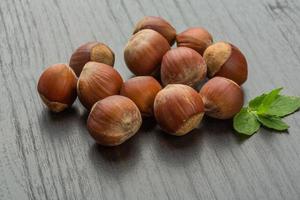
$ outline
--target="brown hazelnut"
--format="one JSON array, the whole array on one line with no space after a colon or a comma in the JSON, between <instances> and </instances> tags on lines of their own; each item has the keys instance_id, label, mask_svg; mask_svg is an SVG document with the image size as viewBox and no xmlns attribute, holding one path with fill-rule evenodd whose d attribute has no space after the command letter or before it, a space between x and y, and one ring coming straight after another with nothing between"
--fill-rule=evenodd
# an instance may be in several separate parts
<instances>
[{"instance_id":1,"label":"brown hazelnut","mask_svg":"<svg viewBox=\"0 0 300 200\"><path fill-rule=\"evenodd\" d=\"M92 108L87 121L87 127L91 136L95 139L96 142L102 145L109 146L115 146L120 144L124 142L136 134L140 127L142 123L142 119L139 110L132 100L129 99L129 98L117 95L113 95L97 102Z\"/></svg>"},{"instance_id":2,"label":"brown hazelnut","mask_svg":"<svg viewBox=\"0 0 300 200\"><path fill-rule=\"evenodd\" d=\"M161 86L157 80L150 76L139 76L130 79L125 82L124 83L121 89L121 90L120 94L129 98L136 104L140 111L142 115L146 117L148 116L152 116L153 114L153 108L154 100L157 94L161 89Z\"/></svg>"},{"instance_id":3,"label":"brown hazelnut","mask_svg":"<svg viewBox=\"0 0 300 200\"><path fill-rule=\"evenodd\" d=\"M133 35L127 44L124 51L124 57L126 64L131 71L136 75L154 75L159 69L162 59L163 55L170 49L170 46L166 39L159 33L150 29L145 29L140 31Z\"/></svg>"},{"instance_id":4,"label":"brown hazelnut","mask_svg":"<svg viewBox=\"0 0 300 200\"><path fill-rule=\"evenodd\" d=\"M195 50L200 54L203 55L203 53L207 47L211 45L213 43L213 39L212 36L206 29L198 27L193 27L195 28L190 28L177 35L176 38L177 46L180 47L187 47L191 48Z\"/></svg>"},{"instance_id":5,"label":"brown hazelnut","mask_svg":"<svg viewBox=\"0 0 300 200\"><path fill-rule=\"evenodd\" d=\"M176 36L176 31L174 27L168 22L164 19L160 17L152 16L146 16L137 23L134 29L133 35L134 34L141 30L146 29L151 29L158 32L159 33L168 40L168 41L171 46L174 44Z\"/></svg>"},{"instance_id":6,"label":"brown hazelnut","mask_svg":"<svg viewBox=\"0 0 300 200\"><path fill-rule=\"evenodd\" d=\"M109 96L119 94L121 88L123 83L122 77L120 75L115 69L108 65L102 63L92 62L88 62L84 67L80 76L78 80L77 87L77 91L80 102L89 110L97 101Z\"/></svg>"},{"instance_id":7,"label":"brown hazelnut","mask_svg":"<svg viewBox=\"0 0 300 200\"><path fill-rule=\"evenodd\" d=\"M206 78L207 67L201 55L194 50L186 47L178 47L170 50L164 55L161 66L161 79L164 86L168 84L183 84L188 85L194 88L198 83Z\"/></svg>"},{"instance_id":8,"label":"brown hazelnut","mask_svg":"<svg viewBox=\"0 0 300 200\"><path fill-rule=\"evenodd\" d=\"M222 77L214 77L204 84L200 91L200 94L203 100L206 114L211 117L219 119L227 119L231 118L240 111L243 105L244 99L243 92L240 86L233 81L229 79Z\"/></svg>"},{"instance_id":9,"label":"brown hazelnut","mask_svg":"<svg viewBox=\"0 0 300 200\"><path fill-rule=\"evenodd\" d=\"M78 78L84 66L87 62L92 61L103 63L112 66L114 65L115 57L113 51L106 45L102 43L98 42L94 41L96 42L89 42L85 44L84 44L77 49L75 51L72 55L70 59L70 66L75 72Z\"/></svg>"},{"instance_id":10,"label":"brown hazelnut","mask_svg":"<svg viewBox=\"0 0 300 200\"><path fill-rule=\"evenodd\" d=\"M186 85L178 84L169 84L157 94L154 103L154 114L157 121L161 128L169 134L174 135L180 136L186 134L198 126L204 114L204 108L202 100L199 94L192 88Z\"/></svg>"},{"instance_id":11,"label":"brown hazelnut","mask_svg":"<svg viewBox=\"0 0 300 200\"><path fill-rule=\"evenodd\" d=\"M56 112L60 112L67 108L71 106L75 100L77 96L76 91L77 78L75 74L71 68L66 64L54 64L46 69L41 75L38 82L37 89L40 96L42 100L48 107L51 111Z\"/></svg>"},{"instance_id":12,"label":"brown hazelnut","mask_svg":"<svg viewBox=\"0 0 300 200\"><path fill-rule=\"evenodd\" d=\"M247 79L248 70L247 69L247 62L245 57L239 49L233 45L229 43L225 42L218 42L208 47L205 51L203 57L207 65L208 71L208 75L210 78L215 76L219 76L224 77L230 79L234 81L240 85L244 83Z\"/></svg>"}]
</instances>

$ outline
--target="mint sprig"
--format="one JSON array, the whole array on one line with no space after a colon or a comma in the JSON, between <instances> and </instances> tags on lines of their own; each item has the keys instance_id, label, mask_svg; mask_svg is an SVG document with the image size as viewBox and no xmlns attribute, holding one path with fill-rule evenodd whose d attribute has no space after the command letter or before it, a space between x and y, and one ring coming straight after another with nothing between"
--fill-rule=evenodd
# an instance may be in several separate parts
<instances>
[{"instance_id":1,"label":"mint sprig","mask_svg":"<svg viewBox=\"0 0 300 200\"><path fill-rule=\"evenodd\" d=\"M281 118L290 114L296 111L300 108L300 97L280 95L282 88L278 88L269 92L256 97L250 101L247 107L242 108L240 112L235 115L233 122L233 126L236 131L241 134L245 135L250 136L257 132L261 126L261 125L274 130L279 131L286 131L289 127Z\"/></svg>"}]
</instances>

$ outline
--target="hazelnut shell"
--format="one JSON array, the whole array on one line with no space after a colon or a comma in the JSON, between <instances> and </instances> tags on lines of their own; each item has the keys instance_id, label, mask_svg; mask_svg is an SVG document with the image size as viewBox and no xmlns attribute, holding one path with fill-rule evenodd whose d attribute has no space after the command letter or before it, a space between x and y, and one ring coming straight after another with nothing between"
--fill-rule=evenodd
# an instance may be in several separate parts
<instances>
[{"instance_id":1,"label":"hazelnut shell","mask_svg":"<svg viewBox=\"0 0 300 200\"><path fill-rule=\"evenodd\" d=\"M80 102L89 110L97 101L105 98L106 97L114 95L119 94L121 88L123 83L122 77L120 75L115 69L108 65L102 63L92 62L88 62L84 67L80 76L78 80L77 87L77 91Z\"/></svg>"},{"instance_id":2,"label":"hazelnut shell","mask_svg":"<svg viewBox=\"0 0 300 200\"><path fill-rule=\"evenodd\" d=\"M140 31L133 35L127 44L124 51L124 57L126 64L130 71L136 75L154 75L159 69L162 59L163 55L171 48L167 41L162 35L157 32L150 29L145 29Z\"/></svg>"},{"instance_id":3,"label":"hazelnut shell","mask_svg":"<svg viewBox=\"0 0 300 200\"><path fill-rule=\"evenodd\" d=\"M141 115L136 105L129 98L117 95L113 95L97 102L92 108L87 121L87 127L90 134L99 144L107 146L115 146L120 144L124 142L136 134L142 124L142 120Z\"/></svg>"},{"instance_id":4,"label":"hazelnut shell","mask_svg":"<svg viewBox=\"0 0 300 200\"><path fill-rule=\"evenodd\" d=\"M202 56L205 50L205 49L213 43L213 39L211 34L205 29L200 27L192 27L194 28L190 28L178 34L176 37L177 46L180 47L188 47L193 49L199 53Z\"/></svg>"},{"instance_id":5,"label":"hazelnut shell","mask_svg":"<svg viewBox=\"0 0 300 200\"><path fill-rule=\"evenodd\" d=\"M114 65L115 57L115 56L112 50L106 45L102 43L98 42L94 41L96 42L89 42L85 44L84 44L77 49L75 51L72 55L70 59L70 66L75 72L78 78L84 66L87 62L92 61L103 63L112 66Z\"/></svg>"},{"instance_id":6,"label":"hazelnut shell","mask_svg":"<svg viewBox=\"0 0 300 200\"><path fill-rule=\"evenodd\" d=\"M203 57L207 65L208 71L208 77L221 76L230 79L234 81L240 85L244 83L247 79L248 74L248 70L246 58L238 48L231 44L226 42L218 42L208 47L205 51Z\"/></svg>"},{"instance_id":7,"label":"hazelnut shell","mask_svg":"<svg viewBox=\"0 0 300 200\"><path fill-rule=\"evenodd\" d=\"M157 94L154 103L154 111L155 117L158 123L163 130L172 135L180 136L186 134L198 126L204 114L204 108L202 100L199 94L192 88L186 85L178 84L169 84Z\"/></svg>"},{"instance_id":8,"label":"hazelnut shell","mask_svg":"<svg viewBox=\"0 0 300 200\"><path fill-rule=\"evenodd\" d=\"M244 97L243 92L241 88L238 84L231 80L223 77L214 77L204 84L204 85L199 92L201 96L204 103L205 111L206 115L214 118L221 119L228 119L233 117L237 113L241 110L244 101Z\"/></svg>"},{"instance_id":9,"label":"hazelnut shell","mask_svg":"<svg viewBox=\"0 0 300 200\"><path fill-rule=\"evenodd\" d=\"M42 100L48 107L51 111L56 112L60 112L72 105L75 100L77 96L76 90L77 78L75 74L71 68L66 64L54 64L46 69L42 74L39 79L37 87L38 92Z\"/></svg>"},{"instance_id":10,"label":"hazelnut shell","mask_svg":"<svg viewBox=\"0 0 300 200\"><path fill-rule=\"evenodd\" d=\"M152 116L153 114L153 108L154 100L157 94L161 89L161 85L160 84L157 80L150 76L139 76L130 79L124 82L123 86L122 86L120 94L129 98L136 104L140 111L142 115L143 116L147 117L148 116Z\"/></svg>"},{"instance_id":11,"label":"hazelnut shell","mask_svg":"<svg viewBox=\"0 0 300 200\"><path fill-rule=\"evenodd\" d=\"M169 50L164 56L162 61L161 70L161 79L164 86L168 84L183 84L188 85L194 88L198 83L206 78L207 69L206 64L203 59L201 55L194 50L186 47L179 47L174 49Z\"/></svg>"},{"instance_id":12,"label":"hazelnut shell","mask_svg":"<svg viewBox=\"0 0 300 200\"><path fill-rule=\"evenodd\" d=\"M164 19L160 17L152 16L146 16L137 23L134 29L133 34L134 34L141 30L146 29L151 29L158 32L159 33L168 40L168 41L171 47L174 44L176 36L176 31L174 27L168 22Z\"/></svg>"}]
</instances>

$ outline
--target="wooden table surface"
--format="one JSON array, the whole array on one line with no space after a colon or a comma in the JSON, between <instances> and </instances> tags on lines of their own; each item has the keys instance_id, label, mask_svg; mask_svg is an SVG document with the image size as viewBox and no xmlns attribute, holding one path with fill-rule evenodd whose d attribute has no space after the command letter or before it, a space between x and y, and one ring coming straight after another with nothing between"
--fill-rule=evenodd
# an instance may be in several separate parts
<instances>
[{"instance_id":1,"label":"wooden table surface","mask_svg":"<svg viewBox=\"0 0 300 200\"><path fill-rule=\"evenodd\" d=\"M88 134L86 127L87 113L77 100L72 109L61 114L51 114L41 103L36 90L37 80L45 67L55 63L67 62L73 50L81 44L88 41L99 40L109 45L116 54L115 68L120 71L124 79L132 77L123 60L123 48L132 32L134 24L145 15L161 16L170 21L179 32L191 26L204 26L213 34L215 41L225 40L234 43L243 51L247 58L249 66L249 79L243 87L247 101L253 97L276 87L283 87L286 94L300 96L299 82L300 68L299 64L300 58L300 0L192 0L188 1L172 0L159 1L131 0L106 1L98 0L61 1L57 0L42 1L36 0L1 0L0 7L0 200L17 199L73 199L190 199L279 199L300 199L300 112L288 117L284 120L291 126L288 133L278 134L268 130L262 129L254 136L246 140L237 137L232 128L232 120L222 121L205 118L198 129L183 137L174 137L164 134L151 119L146 120L139 133L123 145L113 148L106 148L96 145Z\"/></svg>"}]
</instances>

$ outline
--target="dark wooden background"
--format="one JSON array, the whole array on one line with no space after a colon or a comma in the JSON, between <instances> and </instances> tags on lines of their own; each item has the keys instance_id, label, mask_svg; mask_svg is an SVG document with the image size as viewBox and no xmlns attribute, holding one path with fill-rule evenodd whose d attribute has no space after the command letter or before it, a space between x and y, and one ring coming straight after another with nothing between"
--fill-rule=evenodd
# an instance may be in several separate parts
<instances>
[{"instance_id":1,"label":"dark wooden background","mask_svg":"<svg viewBox=\"0 0 300 200\"><path fill-rule=\"evenodd\" d=\"M291 126L288 133L278 134L262 128L258 134L244 141L234 134L231 121L219 121L206 118L197 130L183 137L172 137L162 133L151 119L147 120L138 134L125 144L114 148L104 148L96 145L86 130L86 112L77 100L72 109L59 115L52 114L42 105L36 90L38 77L46 66L56 63L67 62L73 50L85 41L98 40L107 43L116 53L116 67L125 79L131 76L123 61L123 48L131 33L135 22L145 15L159 15L170 21L179 33L190 26L204 26L213 34L215 41L224 40L234 43L245 53L249 64L249 78L244 87L247 101L252 97L276 87L283 86L286 94L299 96L300 54L300 0L192 0L188 1L172 0L161 1L131 0L80 0L76 1L68 0L61 1L57 0L1 0L0 7L0 200L13 199L142 199L268 199L300 199L300 112L288 117L284 120Z\"/></svg>"}]
</instances>

